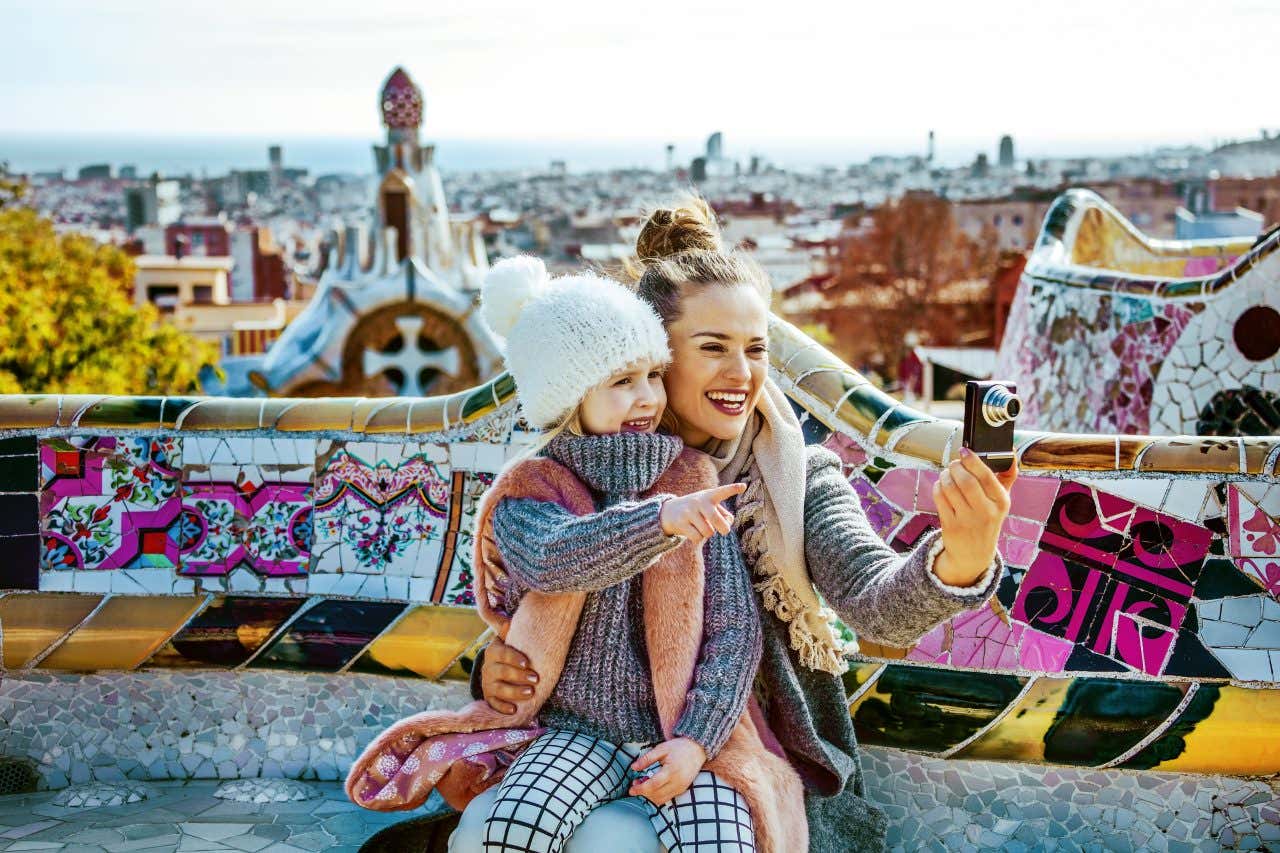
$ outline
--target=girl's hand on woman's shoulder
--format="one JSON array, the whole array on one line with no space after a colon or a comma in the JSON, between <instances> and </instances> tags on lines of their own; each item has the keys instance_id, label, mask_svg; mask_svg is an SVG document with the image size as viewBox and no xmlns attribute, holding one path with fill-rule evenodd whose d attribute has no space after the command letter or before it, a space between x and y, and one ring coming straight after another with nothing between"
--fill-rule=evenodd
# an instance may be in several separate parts
<instances>
[{"instance_id":1,"label":"girl's hand on woman's shoulder","mask_svg":"<svg viewBox=\"0 0 1280 853\"><path fill-rule=\"evenodd\" d=\"M934 562L934 574L944 583L961 588L971 586L983 575L996 555L999 533L1010 508L1009 492L1019 472L1016 458L1010 470L996 474L972 451L962 447L959 458L947 466L933 487L932 496L938 508L942 531L943 549Z\"/></svg>"}]
</instances>

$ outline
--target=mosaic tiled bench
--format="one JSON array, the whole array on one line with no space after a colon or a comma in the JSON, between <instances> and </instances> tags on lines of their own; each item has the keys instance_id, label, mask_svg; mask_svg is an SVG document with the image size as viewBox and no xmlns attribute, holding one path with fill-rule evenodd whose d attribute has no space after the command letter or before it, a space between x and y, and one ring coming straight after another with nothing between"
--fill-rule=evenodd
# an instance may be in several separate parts
<instances>
[{"instance_id":1,"label":"mosaic tiled bench","mask_svg":"<svg viewBox=\"0 0 1280 853\"><path fill-rule=\"evenodd\" d=\"M1259 241L1230 238L1182 241L1149 239L1099 196L1088 190L1071 190L1054 202L1021 277L997 360L996 375L1017 381L1026 401L1023 425L1064 432L1253 435L1280 435L1280 230Z\"/></svg>"},{"instance_id":2,"label":"mosaic tiled bench","mask_svg":"<svg viewBox=\"0 0 1280 853\"><path fill-rule=\"evenodd\" d=\"M110 714L118 684L179 690L191 677L223 703L273 688L279 673L308 673L337 690L388 690L385 707L348 709L369 730L430 694L436 702L460 692L433 682L465 677L465 665L485 638L470 597L470 526L477 498L523 438L505 375L469 392L438 399L253 400L42 396L0 398L0 554L0 621L7 678L0 695L80 690ZM853 715L863 742L952 757L1235 774L1280 772L1280 439L1071 435L1020 431L1016 439L1022 470L1000 546L1011 569L995 603L937 628L911 650L864 645L849 674ZM788 324L774 320L771 365L801 414L807 438L839 453L876 529L897 548L907 548L938 521L928 495L937 470L958 449L959 423L930 418L888 397ZM327 707L330 776L358 749L360 736L333 701ZM241 773L245 756L226 745L193 763L205 773ZM294 743L277 767L310 768L307 744ZM158 773L183 759L136 762ZM26 736L9 729L9 747Z\"/></svg>"}]
</instances>

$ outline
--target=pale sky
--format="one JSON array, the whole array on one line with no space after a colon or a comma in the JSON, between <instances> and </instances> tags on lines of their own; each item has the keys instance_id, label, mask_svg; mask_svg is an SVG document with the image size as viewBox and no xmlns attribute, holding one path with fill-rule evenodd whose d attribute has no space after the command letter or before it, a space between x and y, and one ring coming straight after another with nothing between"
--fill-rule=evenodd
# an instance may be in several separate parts
<instances>
[{"instance_id":1,"label":"pale sky","mask_svg":"<svg viewBox=\"0 0 1280 853\"><path fill-rule=\"evenodd\" d=\"M378 137L377 88L394 65L403 64L426 92L425 136L434 138L629 139L694 138L719 128L728 139L919 142L930 127L947 139L991 140L1008 131L1018 139L1020 153L1044 143L1133 144L1195 142L1256 135L1261 127L1280 128L1275 89L1280 3L1273 0L975 0L815 3L579 0L425 0L156 2L152 0L0 0L0 133L34 132Z\"/></svg>"}]
</instances>

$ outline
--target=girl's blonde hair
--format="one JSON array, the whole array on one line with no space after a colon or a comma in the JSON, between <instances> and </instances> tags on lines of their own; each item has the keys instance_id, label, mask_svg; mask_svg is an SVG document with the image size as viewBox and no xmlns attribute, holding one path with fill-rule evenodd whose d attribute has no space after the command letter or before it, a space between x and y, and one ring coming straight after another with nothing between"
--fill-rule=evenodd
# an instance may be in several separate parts
<instances>
[{"instance_id":1,"label":"girl's blonde hair","mask_svg":"<svg viewBox=\"0 0 1280 853\"><path fill-rule=\"evenodd\" d=\"M581 437L585 435L581 420L581 401L577 407L557 424L541 432L533 443L516 457L517 460L524 460L536 456L558 437L566 433L574 436Z\"/></svg>"},{"instance_id":2,"label":"girl's blonde hair","mask_svg":"<svg viewBox=\"0 0 1280 853\"><path fill-rule=\"evenodd\" d=\"M635 258L625 265L637 295L651 306L667 326L679 318L682 299L689 288L712 285L727 286L746 284L756 289L768 305L773 293L767 274L752 258L737 250L725 251L721 232L713 210L705 199L692 192L675 201L671 206L654 208L647 216L636 241Z\"/></svg>"}]
</instances>

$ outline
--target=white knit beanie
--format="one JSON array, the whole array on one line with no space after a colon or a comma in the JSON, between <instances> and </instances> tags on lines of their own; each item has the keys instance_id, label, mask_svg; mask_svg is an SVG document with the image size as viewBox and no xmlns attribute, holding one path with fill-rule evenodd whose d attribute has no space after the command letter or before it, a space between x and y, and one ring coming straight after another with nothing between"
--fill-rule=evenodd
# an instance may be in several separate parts
<instances>
[{"instance_id":1,"label":"white knit beanie","mask_svg":"<svg viewBox=\"0 0 1280 853\"><path fill-rule=\"evenodd\" d=\"M505 363L516 382L518 396L528 421L538 428L549 428L573 411L591 389L617 372L645 358L664 365L670 358L667 335L660 320L651 308L621 284L590 272L550 279L542 260L526 256L501 260L488 271L481 288L482 317L494 332L506 338Z\"/></svg>"}]
</instances>

